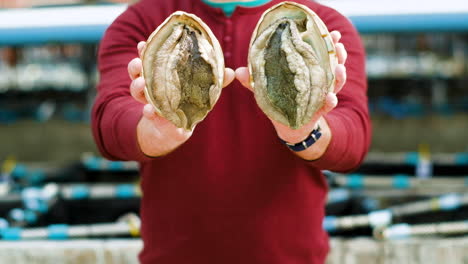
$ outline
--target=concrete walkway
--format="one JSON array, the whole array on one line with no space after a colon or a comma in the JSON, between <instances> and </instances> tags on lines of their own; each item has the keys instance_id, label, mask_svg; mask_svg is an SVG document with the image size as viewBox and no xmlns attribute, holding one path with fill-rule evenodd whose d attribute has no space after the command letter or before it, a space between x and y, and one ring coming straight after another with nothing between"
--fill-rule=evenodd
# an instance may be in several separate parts
<instances>
[{"instance_id":1,"label":"concrete walkway","mask_svg":"<svg viewBox=\"0 0 468 264\"><path fill-rule=\"evenodd\" d=\"M367 238L345 239L331 239L331 246L332 250L326 264L414 264L418 263L431 264L442 263L457 264L468 263L468 236L463 238L441 239L415 239L402 241L380 242ZM40 241L10 242L0 241L0 263L29 264L113 264L138 264L137 256L142 246L141 241L136 239L111 240L83 240L61 241Z\"/></svg>"}]
</instances>

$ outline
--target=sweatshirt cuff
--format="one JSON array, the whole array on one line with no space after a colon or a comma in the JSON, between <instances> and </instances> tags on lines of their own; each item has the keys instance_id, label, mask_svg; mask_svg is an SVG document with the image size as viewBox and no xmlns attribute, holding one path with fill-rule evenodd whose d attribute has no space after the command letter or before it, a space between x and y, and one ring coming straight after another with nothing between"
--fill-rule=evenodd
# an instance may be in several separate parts
<instances>
[{"instance_id":1,"label":"sweatshirt cuff","mask_svg":"<svg viewBox=\"0 0 468 264\"><path fill-rule=\"evenodd\" d=\"M126 106L126 110L121 112L120 115L115 116L107 129L103 129L102 131L113 131L113 140L110 141L118 143L108 147L115 148L108 151L111 153L118 153L115 158L123 160L129 160L141 162L150 161L152 158L144 154L140 149L137 139L137 126L142 116L142 112L144 105L136 102Z\"/></svg>"},{"instance_id":2,"label":"sweatshirt cuff","mask_svg":"<svg viewBox=\"0 0 468 264\"><path fill-rule=\"evenodd\" d=\"M123 122L127 123L129 126L122 126L122 131L119 133L122 133L119 138L125 137L126 134L130 140L124 143L128 144L127 154L133 160L141 162L150 161L152 158L146 155L142 152L138 143L137 134L137 127L140 120L142 116L142 112L144 105L138 104L129 109L129 113L124 118Z\"/></svg>"},{"instance_id":3,"label":"sweatshirt cuff","mask_svg":"<svg viewBox=\"0 0 468 264\"><path fill-rule=\"evenodd\" d=\"M321 170L332 170L341 167L339 163L341 162L345 154L346 148L348 145L348 135L346 132L346 127L342 119L342 117L332 112L324 116L329 127L332 135L330 142L324 154L317 160L309 161L310 165L314 166Z\"/></svg>"}]
</instances>

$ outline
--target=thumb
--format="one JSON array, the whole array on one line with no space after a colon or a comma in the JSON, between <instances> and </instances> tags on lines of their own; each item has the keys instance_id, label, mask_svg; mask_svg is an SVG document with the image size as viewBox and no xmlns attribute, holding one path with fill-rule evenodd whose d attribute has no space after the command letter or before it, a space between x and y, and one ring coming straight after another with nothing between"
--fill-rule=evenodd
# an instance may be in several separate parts
<instances>
[{"instance_id":1,"label":"thumb","mask_svg":"<svg viewBox=\"0 0 468 264\"><path fill-rule=\"evenodd\" d=\"M327 94L324 105L323 106L321 109L321 113L324 114L329 112L334 109L337 105L338 103L338 99L335 93L333 92L331 92Z\"/></svg>"},{"instance_id":2,"label":"thumb","mask_svg":"<svg viewBox=\"0 0 468 264\"><path fill-rule=\"evenodd\" d=\"M225 87L229 85L234 79L235 78L235 74L233 70L230 68L225 68L224 79L223 83L223 87Z\"/></svg>"},{"instance_id":3,"label":"thumb","mask_svg":"<svg viewBox=\"0 0 468 264\"><path fill-rule=\"evenodd\" d=\"M236 79L245 87L251 91L253 91L253 88L251 87L250 80L250 76L249 71L247 67L240 67L236 69L235 74Z\"/></svg>"}]
</instances>

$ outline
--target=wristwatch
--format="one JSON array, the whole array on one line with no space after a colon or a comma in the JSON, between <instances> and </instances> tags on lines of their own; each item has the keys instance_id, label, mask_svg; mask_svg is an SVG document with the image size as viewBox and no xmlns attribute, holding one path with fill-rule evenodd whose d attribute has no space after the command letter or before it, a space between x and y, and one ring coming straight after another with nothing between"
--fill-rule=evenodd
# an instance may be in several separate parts
<instances>
[{"instance_id":1,"label":"wristwatch","mask_svg":"<svg viewBox=\"0 0 468 264\"><path fill-rule=\"evenodd\" d=\"M308 137L302 141L294 144L285 141L280 138L280 141L285 144L288 148L295 152L297 152L302 151L313 145L321 136L322 135L320 126L318 125L316 129L312 130L312 131Z\"/></svg>"}]
</instances>

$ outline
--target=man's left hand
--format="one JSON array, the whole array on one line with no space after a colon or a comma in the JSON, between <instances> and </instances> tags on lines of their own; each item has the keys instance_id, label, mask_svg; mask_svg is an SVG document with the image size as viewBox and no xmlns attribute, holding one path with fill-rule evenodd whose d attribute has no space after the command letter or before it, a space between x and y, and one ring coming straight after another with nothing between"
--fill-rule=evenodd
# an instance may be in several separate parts
<instances>
[{"instance_id":1,"label":"man's left hand","mask_svg":"<svg viewBox=\"0 0 468 264\"><path fill-rule=\"evenodd\" d=\"M334 91L327 94L323 107L316 112L309 122L299 129L294 130L285 125L273 120L271 120L279 137L287 142L294 143L300 142L307 138L312 130L319 124L322 130L322 137L314 145L303 151L296 153L301 157L308 160L314 160L320 158L325 152L331 139L331 132L325 119L324 115L329 112L337 106L338 100L336 95L343 87L346 81L346 68L344 65L347 58L347 53L343 44L339 42L341 35L339 31L332 31L330 34L334 43L338 60L338 64L335 69L335 76L336 80ZM241 83L245 87L252 91L252 87L250 85L250 75L247 67L240 67L235 71L236 77Z\"/></svg>"}]
</instances>

